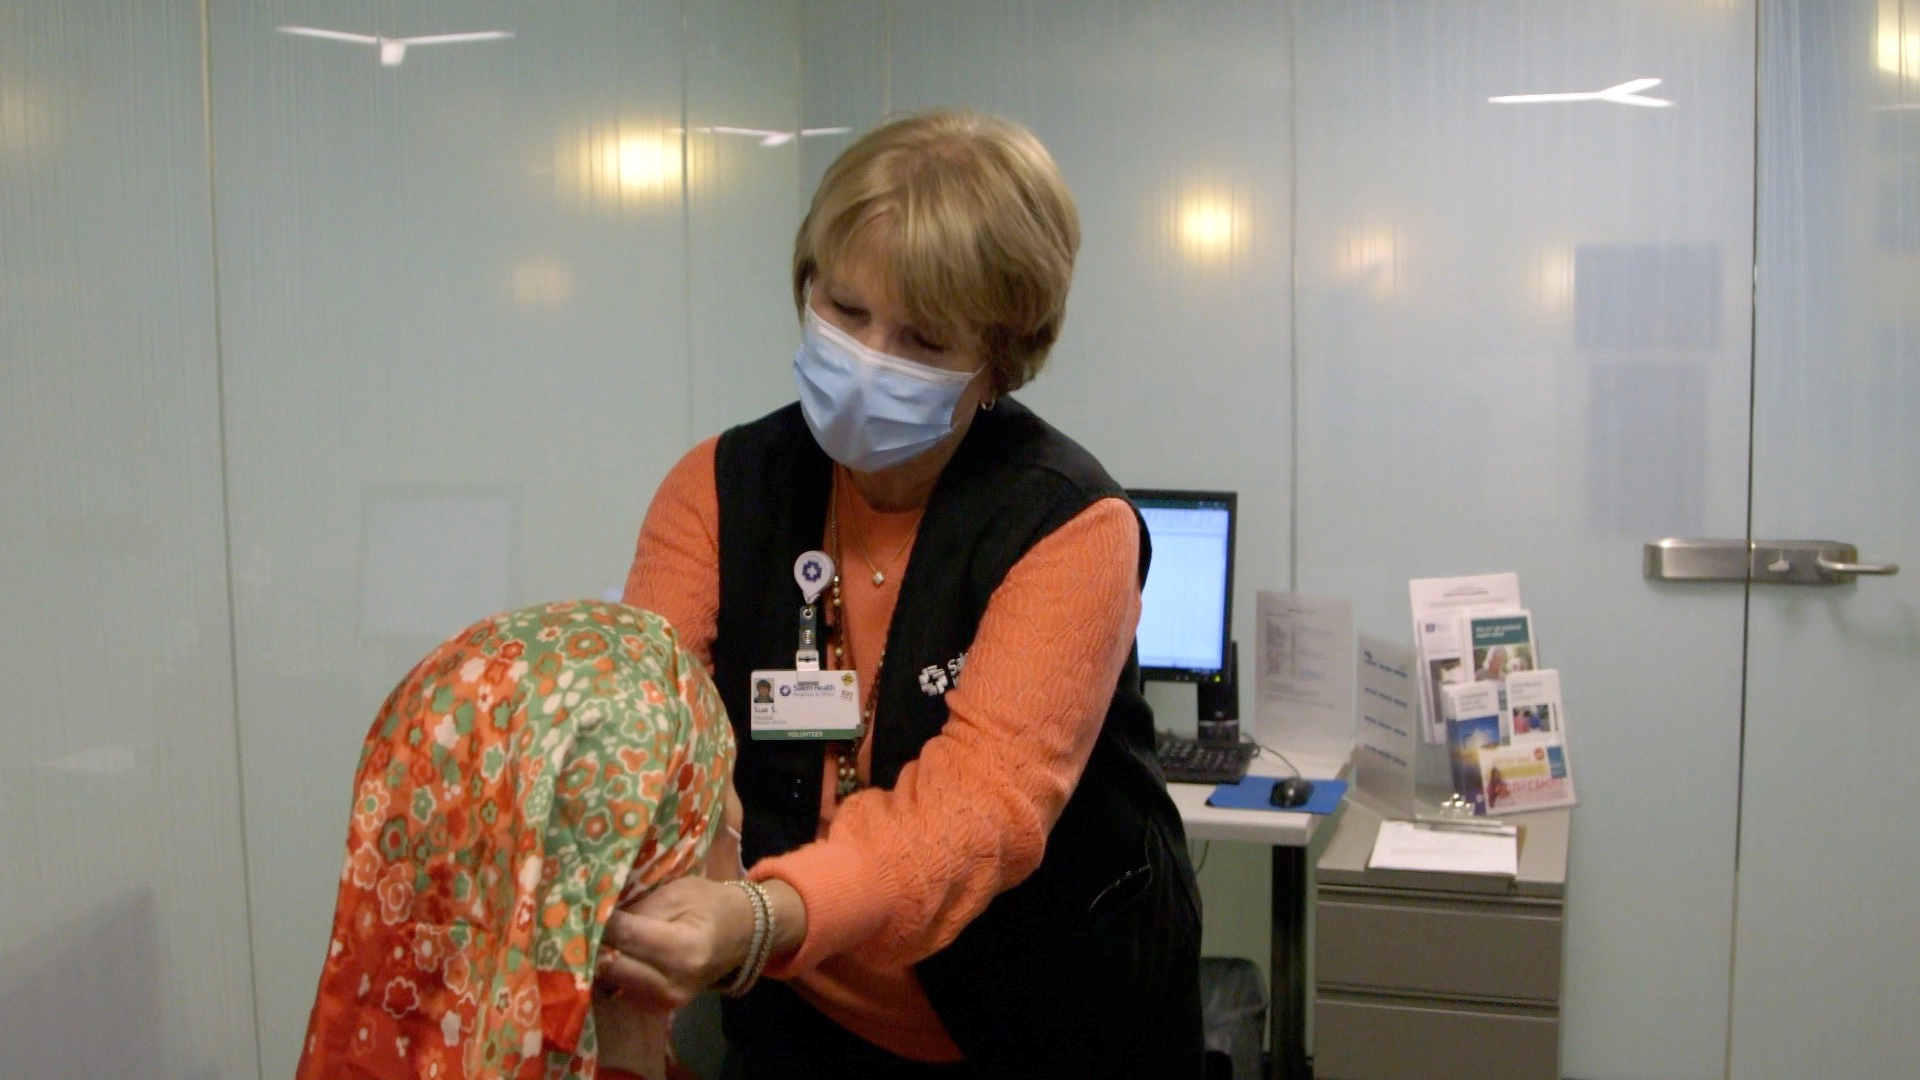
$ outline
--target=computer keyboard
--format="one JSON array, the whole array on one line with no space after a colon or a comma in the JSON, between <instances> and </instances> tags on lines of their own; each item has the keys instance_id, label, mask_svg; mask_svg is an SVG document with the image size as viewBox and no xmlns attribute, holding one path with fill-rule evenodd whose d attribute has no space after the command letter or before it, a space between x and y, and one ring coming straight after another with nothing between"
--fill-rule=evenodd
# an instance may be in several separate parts
<instances>
[{"instance_id":1,"label":"computer keyboard","mask_svg":"<svg viewBox=\"0 0 1920 1080\"><path fill-rule=\"evenodd\" d=\"M1260 750L1254 742L1244 740L1231 743L1203 741L1183 738L1163 732L1156 732L1155 756L1168 782L1203 783L1236 783L1245 777L1252 759Z\"/></svg>"}]
</instances>

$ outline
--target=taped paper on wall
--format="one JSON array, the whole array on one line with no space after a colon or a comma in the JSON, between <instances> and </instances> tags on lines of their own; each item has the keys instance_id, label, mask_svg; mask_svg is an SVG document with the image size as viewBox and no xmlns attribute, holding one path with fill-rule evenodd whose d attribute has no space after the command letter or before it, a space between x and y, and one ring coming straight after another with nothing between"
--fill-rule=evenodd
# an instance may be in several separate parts
<instances>
[{"instance_id":1,"label":"taped paper on wall","mask_svg":"<svg viewBox=\"0 0 1920 1080\"><path fill-rule=\"evenodd\" d=\"M1346 759L1354 739L1353 706L1354 666L1352 606L1348 600L1260 590L1256 597L1256 732L1262 738L1333 760Z\"/></svg>"}]
</instances>

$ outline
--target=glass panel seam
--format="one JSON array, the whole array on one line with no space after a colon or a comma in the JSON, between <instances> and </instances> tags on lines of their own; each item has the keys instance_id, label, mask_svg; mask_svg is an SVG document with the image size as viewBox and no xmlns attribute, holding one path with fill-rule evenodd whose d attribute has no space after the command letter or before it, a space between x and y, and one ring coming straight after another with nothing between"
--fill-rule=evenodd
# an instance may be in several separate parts
<instances>
[{"instance_id":1,"label":"glass panel seam","mask_svg":"<svg viewBox=\"0 0 1920 1080\"><path fill-rule=\"evenodd\" d=\"M228 634L228 677L233 765L236 783L236 804L243 906L247 944L249 1023L257 1076L265 1077L263 1041L261 1032L260 977L252 886L239 680L237 596L235 589L233 506L224 353L215 141L212 86L213 70L210 0L200 0L198 6L202 68L202 123L206 165L210 290L213 341L225 602Z\"/></svg>"},{"instance_id":2,"label":"glass panel seam","mask_svg":"<svg viewBox=\"0 0 1920 1080\"><path fill-rule=\"evenodd\" d=\"M1764 50L1764 8L1768 0L1754 0L1752 28L1753 54L1751 177L1750 181L1749 324L1749 379L1745 533L1750 548L1754 541L1755 437L1757 414L1759 309L1762 285L1760 279L1762 148L1762 107ZM1727 1020L1724 1029L1723 1076L1731 1078L1734 1043L1736 972L1738 963L1741 844L1745 788L1745 760L1750 682L1754 582L1750 574L1742 587L1742 641L1736 753L1732 891L1730 899L1726 1006Z\"/></svg>"},{"instance_id":3,"label":"glass panel seam","mask_svg":"<svg viewBox=\"0 0 1920 1080\"><path fill-rule=\"evenodd\" d=\"M699 368L695 339L693 246L694 240L691 216L691 189L690 176L693 142L691 138L689 5L693 0L682 0L680 7L678 51L680 62L680 188L682 236L683 286L682 291L686 373L686 401L687 436L682 445L691 445L698 436Z\"/></svg>"},{"instance_id":4,"label":"glass panel seam","mask_svg":"<svg viewBox=\"0 0 1920 1080\"><path fill-rule=\"evenodd\" d=\"M1287 518L1288 544L1288 589L1299 591L1298 567L1299 563L1300 424L1299 405L1301 397L1299 331L1300 302L1299 253L1299 197L1300 177L1298 147L1299 107L1298 0L1289 0L1287 7L1288 37L1288 159L1285 170L1289 185L1287 229L1288 243L1287 311L1289 426Z\"/></svg>"}]
</instances>

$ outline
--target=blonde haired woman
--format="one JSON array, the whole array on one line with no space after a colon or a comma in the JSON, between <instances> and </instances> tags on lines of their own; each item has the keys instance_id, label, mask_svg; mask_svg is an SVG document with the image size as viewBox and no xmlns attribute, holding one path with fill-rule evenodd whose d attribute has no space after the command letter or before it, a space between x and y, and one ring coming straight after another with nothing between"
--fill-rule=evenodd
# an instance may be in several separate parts
<instances>
[{"instance_id":1,"label":"blonde haired woman","mask_svg":"<svg viewBox=\"0 0 1920 1080\"><path fill-rule=\"evenodd\" d=\"M1145 531L1121 488L1088 453L1008 396L1038 374L1061 329L1080 232L1073 200L1052 159L1032 133L1003 119L939 111L895 120L857 140L826 173L796 238L792 288L804 335L794 362L799 402L694 447L660 486L642 529L625 599L664 614L713 672L738 736L745 861L772 901L764 927L738 889L692 878L666 885L608 926L619 953L606 977L634 999L664 1008L719 982L745 993L727 1006L728 1077L1199 1076L1202 1054L1197 980L1198 902L1180 823L1151 757L1152 725L1131 647L1148 557ZM824 666L857 673L859 723L854 738L826 741L753 739L753 673L795 667L798 556L823 549L839 568L825 592Z\"/></svg>"}]
</instances>

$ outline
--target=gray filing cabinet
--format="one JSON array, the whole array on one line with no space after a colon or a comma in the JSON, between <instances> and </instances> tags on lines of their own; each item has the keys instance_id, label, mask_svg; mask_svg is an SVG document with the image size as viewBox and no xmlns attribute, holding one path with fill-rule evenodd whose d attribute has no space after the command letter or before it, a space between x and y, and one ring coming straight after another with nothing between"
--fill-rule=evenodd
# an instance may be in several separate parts
<instances>
[{"instance_id":1,"label":"gray filing cabinet","mask_svg":"<svg viewBox=\"0 0 1920 1080\"><path fill-rule=\"evenodd\" d=\"M1367 869L1381 816L1363 803L1349 801L1317 868L1313 1076L1318 1080L1552 1080L1557 1077L1561 952L1569 810L1502 816L1502 820L1526 826L1516 879Z\"/></svg>"}]
</instances>

